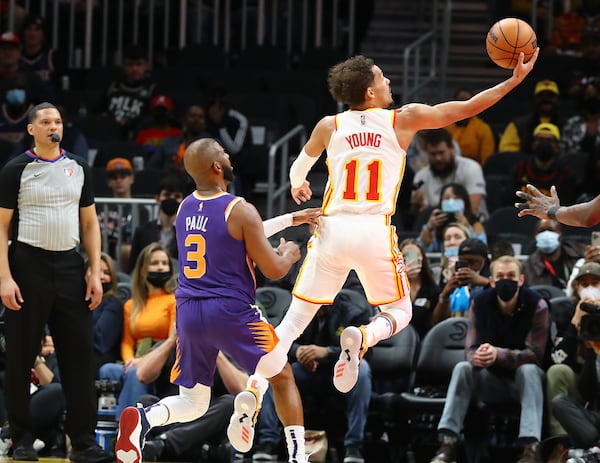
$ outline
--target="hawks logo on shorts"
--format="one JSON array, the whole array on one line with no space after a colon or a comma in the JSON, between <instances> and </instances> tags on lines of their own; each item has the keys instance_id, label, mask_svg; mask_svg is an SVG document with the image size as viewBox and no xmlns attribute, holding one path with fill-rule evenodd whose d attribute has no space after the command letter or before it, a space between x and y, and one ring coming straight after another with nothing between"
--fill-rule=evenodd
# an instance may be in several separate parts
<instances>
[{"instance_id":1,"label":"hawks logo on shorts","mask_svg":"<svg viewBox=\"0 0 600 463\"><path fill-rule=\"evenodd\" d=\"M398 274L402 274L406 272L406 269L404 259L402 255L398 254L395 258L396 273Z\"/></svg>"}]
</instances>

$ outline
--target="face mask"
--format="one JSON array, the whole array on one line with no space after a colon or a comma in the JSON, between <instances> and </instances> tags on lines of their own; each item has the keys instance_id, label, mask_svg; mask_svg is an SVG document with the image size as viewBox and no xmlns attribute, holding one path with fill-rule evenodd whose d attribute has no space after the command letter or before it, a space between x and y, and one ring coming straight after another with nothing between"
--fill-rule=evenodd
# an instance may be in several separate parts
<instances>
[{"instance_id":1,"label":"face mask","mask_svg":"<svg viewBox=\"0 0 600 463\"><path fill-rule=\"evenodd\" d=\"M24 89L11 89L6 92L6 100L9 105L13 105L15 106L20 105L24 105L26 100L26 93Z\"/></svg>"},{"instance_id":2,"label":"face mask","mask_svg":"<svg viewBox=\"0 0 600 463\"><path fill-rule=\"evenodd\" d=\"M464 213L464 201L459 198L453 198L451 199L447 199L442 201L441 206L442 211L446 213L457 213L455 212Z\"/></svg>"},{"instance_id":3,"label":"face mask","mask_svg":"<svg viewBox=\"0 0 600 463\"><path fill-rule=\"evenodd\" d=\"M592 286L588 286L579 290L579 295L580 299L583 299L596 300L600 299L600 289L596 287Z\"/></svg>"},{"instance_id":4,"label":"face mask","mask_svg":"<svg viewBox=\"0 0 600 463\"><path fill-rule=\"evenodd\" d=\"M444 249L444 256L447 258L457 257L458 255L458 247L454 246L455 247L448 247Z\"/></svg>"},{"instance_id":5,"label":"face mask","mask_svg":"<svg viewBox=\"0 0 600 463\"><path fill-rule=\"evenodd\" d=\"M592 97L584 99L583 104L583 110L586 112L590 114L596 114L600 113L600 98L595 97Z\"/></svg>"},{"instance_id":6,"label":"face mask","mask_svg":"<svg viewBox=\"0 0 600 463\"><path fill-rule=\"evenodd\" d=\"M518 289L518 282L514 280L508 279L500 279L495 282L495 289L498 297L503 301L508 301L512 299L516 293Z\"/></svg>"},{"instance_id":7,"label":"face mask","mask_svg":"<svg viewBox=\"0 0 600 463\"><path fill-rule=\"evenodd\" d=\"M163 200L160 205L160 209L168 216L172 216L175 215L179 206L179 201L173 198L170 198Z\"/></svg>"},{"instance_id":8,"label":"face mask","mask_svg":"<svg viewBox=\"0 0 600 463\"><path fill-rule=\"evenodd\" d=\"M544 254L551 254L558 249L560 242L560 235L555 232L550 230L546 230L536 235L536 246L539 251Z\"/></svg>"},{"instance_id":9,"label":"face mask","mask_svg":"<svg viewBox=\"0 0 600 463\"><path fill-rule=\"evenodd\" d=\"M112 283L110 282L105 282L107 283L102 283L102 288L104 294L112 288Z\"/></svg>"},{"instance_id":10,"label":"face mask","mask_svg":"<svg viewBox=\"0 0 600 463\"><path fill-rule=\"evenodd\" d=\"M171 272L148 272L147 279L148 283L156 287L161 288L167 283L171 276Z\"/></svg>"},{"instance_id":11,"label":"face mask","mask_svg":"<svg viewBox=\"0 0 600 463\"><path fill-rule=\"evenodd\" d=\"M536 144L534 151L534 155L542 162L546 162L550 160L555 157L555 153L553 143L546 141L541 141Z\"/></svg>"}]
</instances>

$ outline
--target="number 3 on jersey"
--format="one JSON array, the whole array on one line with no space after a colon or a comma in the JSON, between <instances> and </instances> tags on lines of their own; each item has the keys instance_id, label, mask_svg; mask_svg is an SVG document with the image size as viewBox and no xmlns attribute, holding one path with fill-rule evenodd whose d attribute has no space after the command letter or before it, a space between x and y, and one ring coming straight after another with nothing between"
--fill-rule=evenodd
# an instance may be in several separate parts
<instances>
[{"instance_id":1,"label":"number 3 on jersey","mask_svg":"<svg viewBox=\"0 0 600 463\"><path fill-rule=\"evenodd\" d=\"M381 201L380 183L381 175L381 160L376 160L366 165L367 175L369 176L368 187L365 197L366 201ZM346 187L343 193L343 199L353 201L359 200L357 191L358 179L358 175L362 173L358 170L359 164L357 159L354 159L345 164L346 178Z\"/></svg>"},{"instance_id":2,"label":"number 3 on jersey","mask_svg":"<svg viewBox=\"0 0 600 463\"><path fill-rule=\"evenodd\" d=\"M201 278L206 272L206 262L204 256L205 256L206 248L205 240L203 236L198 234L191 234L186 236L185 242L185 246L187 250L186 255L186 264L183 268L183 271L186 278L193 279ZM195 263L195 265L189 265Z\"/></svg>"}]
</instances>

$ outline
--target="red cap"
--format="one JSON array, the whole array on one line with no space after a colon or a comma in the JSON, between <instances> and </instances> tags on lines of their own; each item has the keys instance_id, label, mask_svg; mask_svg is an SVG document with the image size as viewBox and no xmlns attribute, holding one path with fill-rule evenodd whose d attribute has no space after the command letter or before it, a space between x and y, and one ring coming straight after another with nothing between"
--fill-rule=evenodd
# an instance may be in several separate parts
<instances>
[{"instance_id":1,"label":"red cap","mask_svg":"<svg viewBox=\"0 0 600 463\"><path fill-rule=\"evenodd\" d=\"M157 107L163 107L170 111L174 109L174 104L172 100L172 99L165 95L156 95L156 96L152 98L149 105L150 109L153 109Z\"/></svg>"},{"instance_id":2,"label":"red cap","mask_svg":"<svg viewBox=\"0 0 600 463\"><path fill-rule=\"evenodd\" d=\"M18 36L12 32L6 32L0 35L0 44L10 44L14 45L19 46L21 42Z\"/></svg>"}]
</instances>

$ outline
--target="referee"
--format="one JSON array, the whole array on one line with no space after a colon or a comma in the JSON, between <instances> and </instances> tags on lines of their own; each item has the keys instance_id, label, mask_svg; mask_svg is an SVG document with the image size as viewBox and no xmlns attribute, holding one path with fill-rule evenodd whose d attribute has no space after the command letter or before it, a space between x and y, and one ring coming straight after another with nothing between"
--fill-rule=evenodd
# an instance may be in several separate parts
<instances>
[{"instance_id":1,"label":"referee","mask_svg":"<svg viewBox=\"0 0 600 463\"><path fill-rule=\"evenodd\" d=\"M75 463L109 463L115 457L101 449L95 442L96 407L92 353L92 311L101 301L100 264L101 238L95 207L90 169L83 160L60 148L63 126L60 112L51 103L41 103L30 110L27 131L34 139L34 147L9 161L0 172L0 298L7 309L4 314L6 331L6 392L8 417L13 443L12 460L35 461L39 458L32 445L35 439L29 407L30 397L29 391L30 375L47 323L54 341L67 407L65 428L73 446L68 458ZM81 236L90 264L90 271L84 279L84 261L77 250Z\"/></svg>"}]
</instances>

